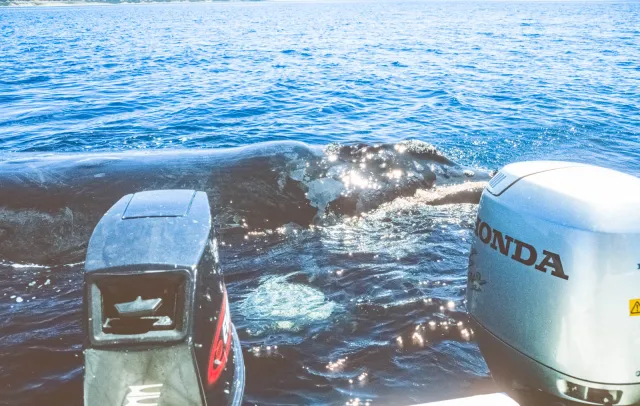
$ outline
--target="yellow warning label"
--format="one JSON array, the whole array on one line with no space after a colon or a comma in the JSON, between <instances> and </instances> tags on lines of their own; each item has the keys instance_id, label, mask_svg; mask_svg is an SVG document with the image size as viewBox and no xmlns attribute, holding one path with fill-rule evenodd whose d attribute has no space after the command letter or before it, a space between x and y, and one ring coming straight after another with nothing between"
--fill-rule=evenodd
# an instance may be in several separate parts
<instances>
[{"instance_id":1,"label":"yellow warning label","mask_svg":"<svg viewBox=\"0 0 640 406\"><path fill-rule=\"evenodd\" d=\"M629 301L629 308L630 316L640 316L640 299L633 299Z\"/></svg>"}]
</instances>

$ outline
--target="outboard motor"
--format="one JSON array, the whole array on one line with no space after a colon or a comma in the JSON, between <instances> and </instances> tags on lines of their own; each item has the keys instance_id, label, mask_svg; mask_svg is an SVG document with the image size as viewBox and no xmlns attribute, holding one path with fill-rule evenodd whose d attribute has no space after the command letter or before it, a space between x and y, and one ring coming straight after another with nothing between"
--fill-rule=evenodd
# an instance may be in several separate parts
<instances>
[{"instance_id":1,"label":"outboard motor","mask_svg":"<svg viewBox=\"0 0 640 406\"><path fill-rule=\"evenodd\" d=\"M611 170L588 165L562 162L523 162L506 166L492 179L481 198L469 266L467 301L479 346L495 381L508 391L519 393L546 393L547 398L561 404L606 404L631 405L640 403L640 179ZM548 405L552 402L533 402L537 405Z\"/></svg>"},{"instance_id":2,"label":"outboard motor","mask_svg":"<svg viewBox=\"0 0 640 406\"><path fill-rule=\"evenodd\" d=\"M193 190L157 190L126 195L108 210L94 230L88 246L85 268L85 351L84 406L123 406L144 405L171 406L240 405L244 388L244 367L240 344L229 314L229 305L218 256L216 232L213 227L207 195Z\"/></svg>"}]
</instances>

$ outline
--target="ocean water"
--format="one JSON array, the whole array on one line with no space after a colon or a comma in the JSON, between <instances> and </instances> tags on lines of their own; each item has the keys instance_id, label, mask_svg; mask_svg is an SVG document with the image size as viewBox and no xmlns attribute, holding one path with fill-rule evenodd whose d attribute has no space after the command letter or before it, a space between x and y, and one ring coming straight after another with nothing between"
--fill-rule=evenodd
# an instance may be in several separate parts
<instances>
[{"instance_id":1,"label":"ocean water","mask_svg":"<svg viewBox=\"0 0 640 406\"><path fill-rule=\"evenodd\" d=\"M231 302L231 312L242 341L248 376L246 404L344 404L357 398L375 404L411 404L468 393L488 379L488 370L465 324L463 301L468 253L476 205L469 203L432 206L423 194L433 187L487 179L491 171L511 162L535 159L561 159L598 164L640 176L640 2L536 2L354 1L350 2L256 2L0 8L0 318L0 403L14 405L78 405L82 403L81 299L83 241L103 207L89 204L103 189L106 208L126 192L132 178L116 179L114 161L157 156L173 168L187 158L181 151L246 147L208 155L226 189L218 190L217 180L198 172L204 187L222 196L216 218L226 226L221 251ZM65 203L55 210L40 211L24 190L34 178ZM96 186L73 187L82 162L99 154ZM272 141L295 141L307 144L283 144L272 151ZM279 180L302 186L292 194ZM288 210L301 203L311 211Z\"/></svg>"}]
</instances>

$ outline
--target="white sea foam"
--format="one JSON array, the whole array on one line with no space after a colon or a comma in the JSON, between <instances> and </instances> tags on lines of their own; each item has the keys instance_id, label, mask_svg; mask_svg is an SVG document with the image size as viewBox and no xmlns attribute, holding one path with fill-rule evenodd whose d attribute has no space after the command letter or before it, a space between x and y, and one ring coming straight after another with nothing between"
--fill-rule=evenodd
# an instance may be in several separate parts
<instances>
[{"instance_id":1,"label":"white sea foam","mask_svg":"<svg viewBox=\"0 0 640 406\"><path fill-rule=\"evenodd\" d=\"M28 263L15 263L13 262L0 260L0 266L4 266L9 267L16 269L22 269L26 268L31 269L37 268L38 269L47 269L50 267L43 265Z\"/></svg>"},{"instance_id":2,"label":"white sea foam","mask_svg":"<svg viewBox=\"0 0 640 406\"><path fill-rule=\"evenodd\" d=\"M335 303L326 299L325 295L320 291L310 286L298 283L291 283L286 281L285 277L273 277L265 279L258 288L251 292L240 306L239 310L250 323L249 331L256 336L268 331L297 331L315 322L328 319L337 307Z\"/></svg>"}]
</instances>

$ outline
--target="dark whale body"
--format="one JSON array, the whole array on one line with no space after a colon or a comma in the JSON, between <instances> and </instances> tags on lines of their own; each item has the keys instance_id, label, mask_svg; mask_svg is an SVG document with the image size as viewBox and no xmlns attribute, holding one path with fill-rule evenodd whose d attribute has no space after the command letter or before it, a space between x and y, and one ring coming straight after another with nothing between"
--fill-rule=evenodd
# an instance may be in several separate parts
<instances>
[{"instance_id":1,"label":"dark whale body","mask_svg":"<svg viewBox=\"0 0 640 406\"><path fill-rule=\"evenodd\" d=\"M295 223L304 227L326 216L354 215L400 196L413 195L417 189L431 189L435 184L462 183L470 173L444 157L430 145L416 142L377 146L357 145L344 146L332 145L324 150L295 142L274 142L221 150L172 150L133 152L78 154L18 155L0 162L0 258L7 261L37 263L58 263L76 259L83 254L92 230L106 210L124 195L140 191L158 189L195 189L207 192L216 222L227 228L252 229L272 229L288 223ZM462 200L478 200L477 192ZM489 178L482 173L475 178Z\"/></svg>"}]
</instances>

